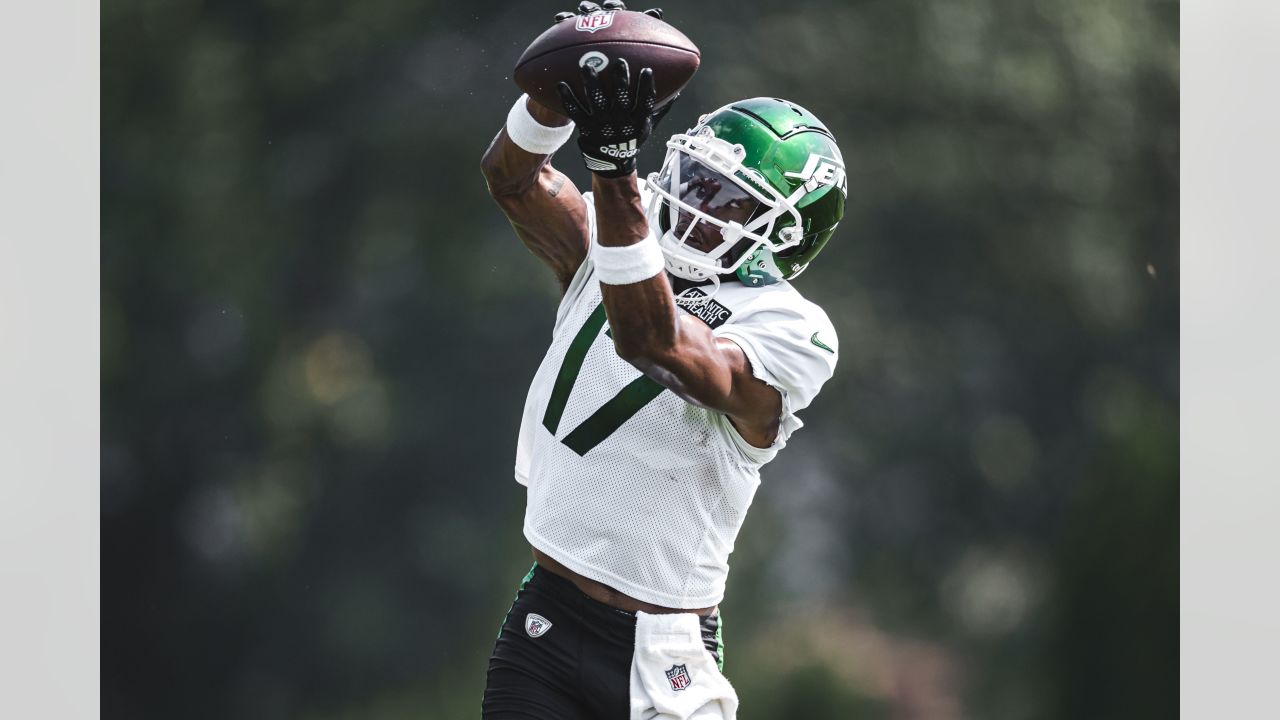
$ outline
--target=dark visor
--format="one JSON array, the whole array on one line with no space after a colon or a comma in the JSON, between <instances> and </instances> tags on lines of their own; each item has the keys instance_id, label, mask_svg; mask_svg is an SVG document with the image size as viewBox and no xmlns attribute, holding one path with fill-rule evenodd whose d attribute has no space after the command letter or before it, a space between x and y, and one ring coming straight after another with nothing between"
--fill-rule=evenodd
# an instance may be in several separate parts
<instances>
[{"instance_id":1,"label":"dark visor","mask_svg":"<svg viewBox=\"0 0 1280 720\"><path fill-rule=\"evenodd\" d=\"M679 168L680 188L671 188L673 194L677 194L682 202L712 217L725 222L734 221L745 225L760 205L758 200L725 176L682 153L678 153L676 158Z\"/></svg>"}]
</instances>

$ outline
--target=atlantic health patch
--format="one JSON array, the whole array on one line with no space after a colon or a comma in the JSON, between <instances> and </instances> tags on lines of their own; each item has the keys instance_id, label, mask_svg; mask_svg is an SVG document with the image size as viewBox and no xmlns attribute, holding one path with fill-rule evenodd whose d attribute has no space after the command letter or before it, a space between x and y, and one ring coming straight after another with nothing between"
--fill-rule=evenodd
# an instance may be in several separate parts
<instances>
[{"instance_id":1,"label":"atlantic health patch","mask_svg":"<svg viewBox=\"0 0 1280 720\"><path fill-rule=\"evenodd\" d=\"M713 299L706 302L691 306L679 305L682 309L699 318L711 328L716 329L725 323L732 316L732 311L717 301ZM689 298L699 298L706 297L706 293L697 287L686 290L682 297Z\"/></svg>"}]
</instances>

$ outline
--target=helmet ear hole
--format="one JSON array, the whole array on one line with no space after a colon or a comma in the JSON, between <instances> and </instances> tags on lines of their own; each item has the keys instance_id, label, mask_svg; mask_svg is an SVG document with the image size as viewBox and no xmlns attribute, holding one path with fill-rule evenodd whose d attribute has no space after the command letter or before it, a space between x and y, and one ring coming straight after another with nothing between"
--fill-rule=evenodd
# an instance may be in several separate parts
<instances>
[{"instance_id":1,"label":"helmet ear hole","mask_svg":"<svg viewBox=\"0 0 1280 720\"><path fill-rule=\"evenodd\" d=\"M785 278L784 274L779 268L774 258L774 254L766 247L761 245L752 252L749 258L736 269L735 274L740 282L749 287L759 287L776 283Z\"/></svg>"},{"instance_id":2,"label":"helmet ear hole","mask_svg":"<svg viewBox=\"0 0 1280 720\"><path fill-rule=\"evenodd\" d=\"M778 233L779 239L785 243L792 243L799 245L803 237L803 230L795 225L780 228Z\"/></svg>"}]
</instances>

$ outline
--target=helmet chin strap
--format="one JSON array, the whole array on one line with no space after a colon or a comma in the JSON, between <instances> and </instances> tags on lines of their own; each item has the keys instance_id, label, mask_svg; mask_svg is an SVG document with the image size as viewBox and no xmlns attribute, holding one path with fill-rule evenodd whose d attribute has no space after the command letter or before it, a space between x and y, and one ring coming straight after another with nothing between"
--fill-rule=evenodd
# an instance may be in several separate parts
<instances>
[{"instance_id":1,"label":"helmet chin strap","mask_svg":"<svg viewBox=\"0 0 1280 720\"><path fill-rule=\"evenodd\" d=\"M707 303L717 294L721 284L720 278L716 274L709 277L712 284L709 292L698 286L692 286L675 295L674 299L677 304L689 308L695 308ZM685 294L696 289L702 294L698 296L689 296Z\"/></svg>"},{"instance_id":2,"label":"helmet chin strap","mask_svg":"<svg viewBox=\"0 0 1280 720\"><path fill-rule=\"evenodd\" d=\"M686 288L675 295L675 302L679 305L689 308L698 307L710 301L718 292L721 286L721 281L719 275L707 272L699 268L695 268L676 262L664 250L664 259L667 272L677 278L697 283L711 282L711 287L707 288L697 285ZM696 289L701 294L696 296L687 294ZM672 235L671 231L667 231L666 235Z\"/></svg>"}]
</instances>

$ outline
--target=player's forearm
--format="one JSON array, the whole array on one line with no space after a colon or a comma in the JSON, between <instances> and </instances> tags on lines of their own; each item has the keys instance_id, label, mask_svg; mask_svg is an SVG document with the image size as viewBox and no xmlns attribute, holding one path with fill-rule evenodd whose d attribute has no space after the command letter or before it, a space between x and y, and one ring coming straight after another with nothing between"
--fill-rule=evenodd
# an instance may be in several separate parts
<instances>
[{"instance_id":1,"label":"player's forearm","mask_svg":"<svg viewBox=\"0 0 1280 720\"><path fill-rule=\"evenodd\" d=\"M492 195L497 197L528 192L534 187L540 174L551 159L549 154L538 154L527 151L512 141L505 126L494 138L481 159L481 169ZM535 121L547 127L561 127L569 123L568 118L551 111L532 101L527 101L527 109Z\"/></svg>"},{"instance_id":2,"label":"player's forearm","mask_svg":"<svg viewBox=\"0 0 1280 720\"><path fill-rule=\"evenodd\" d=\"M636 244L648 236L649 228L637 182L635 172L619 178L605 178L593 174L592 182L598 219L598 243L604 247L621 247Z\"/></svg>"},{"instance_id":3,"label":"player's forearm","mask_svg":"<svg viewBox=\"0 0 1280 720\"><path fill-rule=\"evenodd\" d=\"M730 340L717 341L710 329L694 318L677 314L673 292L666 273L660 271L636 282L601 283L604 304L617 354L655 381L691 403L725 413L745 423L744 428L763 444L771 442L780 402L776 392L753 378L746 357ZM616 179L593 178L597 219L597 269L601 272L602 252L652 241L648 238L649 230L634 175Z\"/></svg>"},{"instance_id":4,"label":"player's forearm","mask_svg":"<svg viewBox=\"0 0 1280 720\"><path fill-rule=\"evenodd\" d=\"M620 356L634 364L640 361L655 361L671 350L677 342L678 328L672 290L665 273L659 272L650 278L627 284L602 284L603 298L616 350ZM635 176L631 174L620 178L610 179L593 176L593 187L597 217L597 241L604 248L622 247L636 244L648 236L649 230Z\"/></svg>"},{"instance_id":5,"label":"player's forearm","mask_svg":"<svg viewBox=\"0 0 1280 720\"><path fill-rule=\"evenodd\" d=\"M564 292L587 254L589 231L587 210L580 194L567 177L550 165L549 158L570 135L569 120L521 97L509 112L506 123L485 153L481 165L491 195L510 222L520 240L555 273Z\"/></svg>"}]
</instances>

